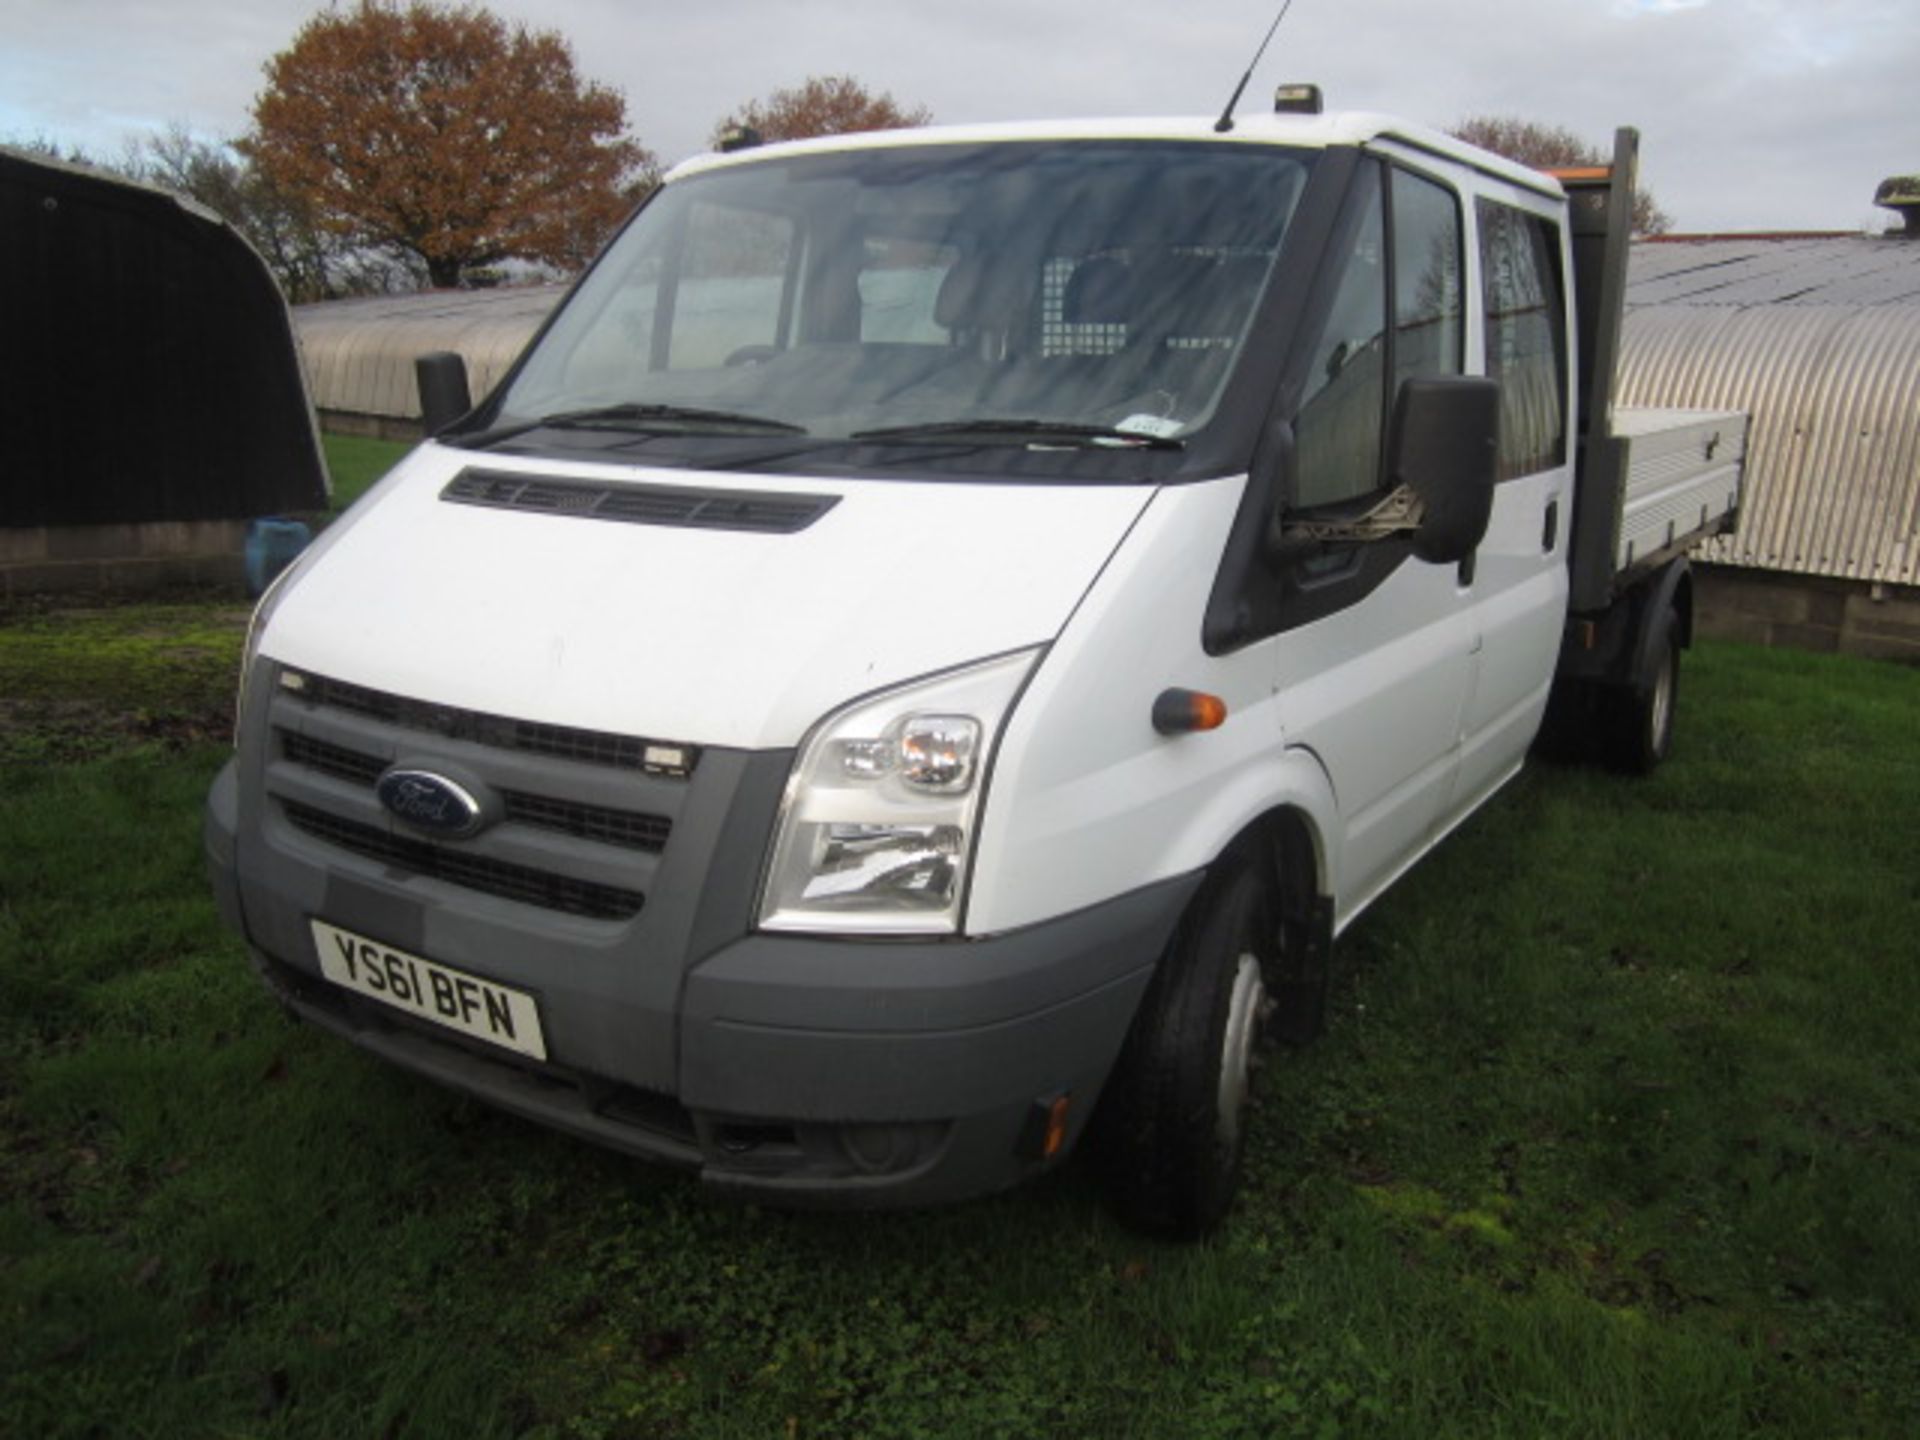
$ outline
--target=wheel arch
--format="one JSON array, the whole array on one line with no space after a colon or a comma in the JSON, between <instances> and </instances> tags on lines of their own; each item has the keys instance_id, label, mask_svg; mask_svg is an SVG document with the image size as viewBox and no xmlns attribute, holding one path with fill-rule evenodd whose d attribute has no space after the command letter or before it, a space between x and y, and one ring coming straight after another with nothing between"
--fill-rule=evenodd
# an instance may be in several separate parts
<instances>
[{"instance_id":1,"label":"wheel arch","mask_svg":"<svg viewBox=\"0 0 1920 1440\"><path fill-rule=\"evenodd\" d=\"M1248 822L1225 844L1207 868L1208 877L1189 902L1182 927L1203 912L1217 890L1244 864L1253 867L1267 886L1279 927L1274 970L1268 985L1278 1003L1273 1032L1290 1043L1305 1043L1323 1031L1336 910L1323 828L1305 807L1290 801L1274 805Z\"/></svg>"},{"instance_id":2,"label":"wheel arch","mask_svg":"<svg viewBox=\"0 0 1920 1440\"><path fill-rule=\"evenodd\" d=\"M1282 802L1250 821L1222 847L1210 870L1220 866L1223 861L1246 860L1258 864L1264 876L1278 888L1278 893L1331 898L1328 892L1328 869L1321 833L1312 816L1297 804Z\"/></svg>"},{"instance_id":3,"label":"wheel arch","mask_svg":"<svg viewBox=\"0 0 1920 1440\"><path fill-rule=\"evenodd\" d=\"M1683 649L1691 646L1693 613L1693 585L1689 562L1684 555L1668 565L1645 585L1635 612L1635 633L1628 681L1638 689L1650 684L1659 646L1664 637L1662 622L1669 611L1676 617L1676 642Z\"/></svg>"},{"instance_id":4,"label":"wheel arch","mask_svg":"<svg viewBox=\"0 0 1920 1440\"><path fill-rule=\"evenodd\" d=\"M1272 873L1300 893L1331 897L1337 888L1338 852L1337 839L1338 807L1330 777L1317 754L1294 745L1241 770L1232 785L1222 788L1170 842L1169 851L1181 857L1180 869L1215 869L1224 858L1245 854L1250 846L1263 846L1282 868Z\"/></svg>"}]
</instances>

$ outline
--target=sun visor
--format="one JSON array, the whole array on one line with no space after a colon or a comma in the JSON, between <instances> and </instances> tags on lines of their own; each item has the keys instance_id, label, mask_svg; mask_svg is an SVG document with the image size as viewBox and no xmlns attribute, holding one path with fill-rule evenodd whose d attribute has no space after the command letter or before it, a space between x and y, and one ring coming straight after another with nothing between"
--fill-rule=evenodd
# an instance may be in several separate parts
<instances>
[{"instance_id":1,"label":"sun visor","mask_svg":"<svg viewBox=\"0 0 1920 1440\"><path fill-rule=\"evenodd\" d=\"M326 507L329 486L285 303L264 261L246 240L213 213L172 192L10 149L0 151L0 517L0 527L243 519Z\"/></svg>"}]
</instances>

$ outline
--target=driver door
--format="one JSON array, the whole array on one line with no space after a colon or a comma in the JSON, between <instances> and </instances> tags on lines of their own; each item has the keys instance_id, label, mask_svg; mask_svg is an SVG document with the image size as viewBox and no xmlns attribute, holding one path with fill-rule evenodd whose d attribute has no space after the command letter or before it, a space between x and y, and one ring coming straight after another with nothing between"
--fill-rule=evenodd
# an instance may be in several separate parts
<instances>
[{"instance_id":1,"label":"driver door","mask_svg":"<svg viewBox=\"0 0 1920 1440\"><path fill-rule=\"evenodd\" d=\"M1477 638L1470 566L1421 562L1402 538L1330 542L1297 564L1287 580L1297 618L1276 636L1275 663L1287 743L1312 749L1331 779L1343 823L1336 889L1343 921L1417 856L1435 832L1454 786L1462 721L1470 701ZM1354 519L1387 497L1386 429L1394 394L1404 378L1461 373L1465 355L1461 205L1453 189L1405 168L1370 162L1360 171L1336 248L1336 289L1310 358L1303 396L1296 413L1293 517Z\"/></svg>"}]
</instances>

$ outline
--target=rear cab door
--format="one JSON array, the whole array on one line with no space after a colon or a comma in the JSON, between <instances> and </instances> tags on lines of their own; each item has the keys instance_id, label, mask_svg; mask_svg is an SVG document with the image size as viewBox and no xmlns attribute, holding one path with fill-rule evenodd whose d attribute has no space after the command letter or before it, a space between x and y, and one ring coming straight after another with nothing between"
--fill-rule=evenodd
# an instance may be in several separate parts
<instances>
[{"instance_id":1,"label":"rear cab door","mask_svg":"<svg viewBox=\"0 0 1920 1440\"><path fill-rule=\"evenodd\" d=\"M1572 320L1568 242L1560 199L1476 173L1470 211L1473 239L1469 247L1470 343L1474 369L1500 382L1500 447L1491 521L1471 567L1470 598L1478 637L1473 682L1462 723L1458 772L1449 807L1453 820L1464 816L1517 770L1540 724L1555 667L1567 599L1566 549L1571 526L1574 380L1570 359Z\"/></svg>"}]
</instances>

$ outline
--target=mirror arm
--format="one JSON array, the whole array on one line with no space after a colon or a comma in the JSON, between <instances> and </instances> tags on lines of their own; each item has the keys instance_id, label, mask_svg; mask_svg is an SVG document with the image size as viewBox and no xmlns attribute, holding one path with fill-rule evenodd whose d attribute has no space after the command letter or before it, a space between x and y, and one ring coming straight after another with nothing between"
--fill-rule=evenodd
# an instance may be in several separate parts
<instances>
[{"instance_id":1,"label":"mirror arm","mask_svg":"<svg viewBox=\"0 0 1920 1440\"><path fill-rule=\"evenodd\" d=\"M1269 568L1279 570L1288 567L1318 548L1318 542L1311 542L1304 548L1287 527L1286 519L1296 486L1297 464L1297 445L1292 422L1276 418L1267 425L1255 450L1250 471L1250 483L1261 485L1265 492L1266 521L1262 535L1261 553Z\"/></svg>"}]
</instances>

